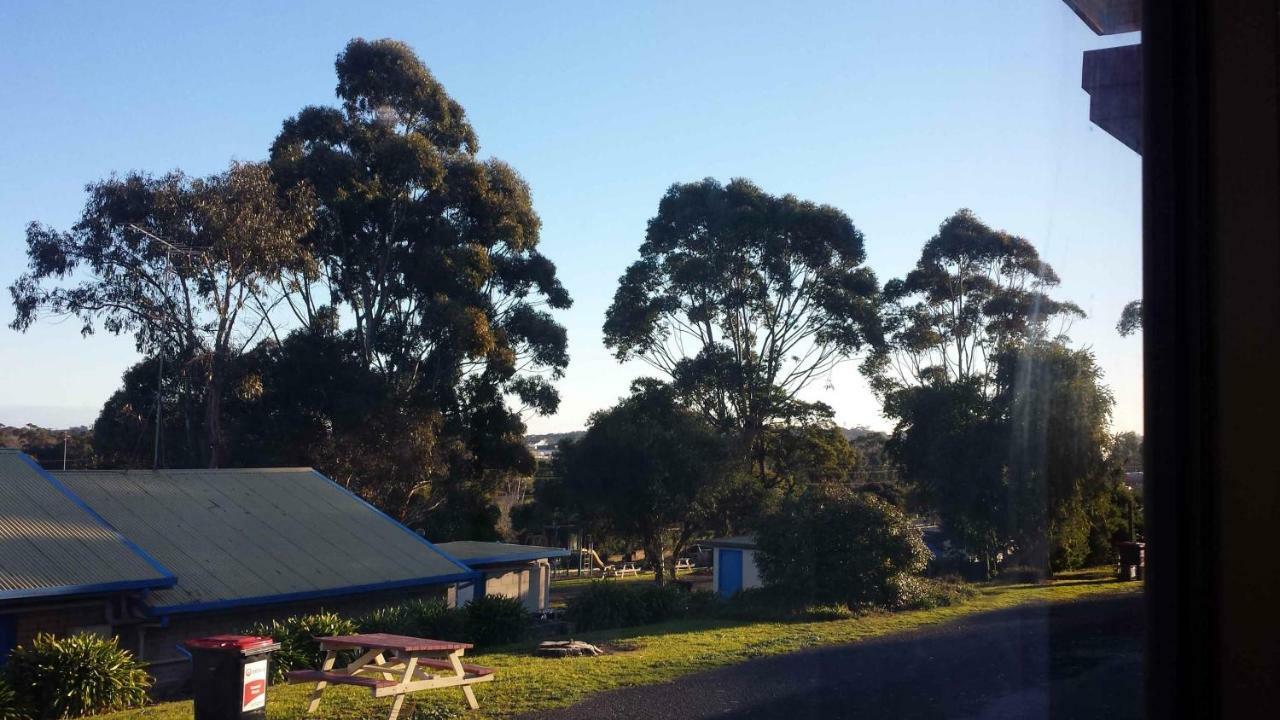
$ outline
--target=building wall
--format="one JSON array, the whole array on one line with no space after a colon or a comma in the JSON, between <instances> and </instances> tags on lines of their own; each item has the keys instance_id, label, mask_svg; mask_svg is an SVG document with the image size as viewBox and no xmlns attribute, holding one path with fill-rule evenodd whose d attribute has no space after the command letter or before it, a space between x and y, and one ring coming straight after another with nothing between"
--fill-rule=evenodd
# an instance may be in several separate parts
<instances>
[{"instance_id":1,"label":"building wall","mask_svg":"<svg viewBox=\"0 0 1280 720\"><path fill-rule=\"evenodd\" d=\"M484 595L497 595L521 600L531 613L540 613L548 607L550 579L550 568L547 559L485 568L481 570L484 577ZM460 588L456 585L449 589L448 599L451 606L458 607L467 603L475 596L474 589L469 587Z\"/></svg>"},{"instance_id":2,"label":"building wall","mask_svg":"<svg viewBox=\"0 0 1280 720\"><path fill-rule=\"evenodd\" d=\"M322 611L332 611L353 619L378 608L415 599L445 599L445 586L426 587L374 592L351 596L276 605L237 608L213 612L169 615L165 627L157 624L121 628L119 632L123 645L138 653L143 660L149 663L149 672L157 679L153 694L162 697L186 694L190 668L188 657L178 648L185 640L223 633L241 633L254 624Z\"/></svg>"},{"instance_id":3,"label":"building wall","mask_svg":"<svg viewBox=\"0 0 1280 720\"><path fill-rule=\"evenodd\" d=\"M85 632L110 634L112 627L108 624L107 599L91 599L87 600L72 600L35 605L0 608L0 615L12 619L14 632L13 637L14 646L27 645L38 633L47 633L62 636ZM9 648L0 648L1 653Z\"/></svg>"}]
</instances>

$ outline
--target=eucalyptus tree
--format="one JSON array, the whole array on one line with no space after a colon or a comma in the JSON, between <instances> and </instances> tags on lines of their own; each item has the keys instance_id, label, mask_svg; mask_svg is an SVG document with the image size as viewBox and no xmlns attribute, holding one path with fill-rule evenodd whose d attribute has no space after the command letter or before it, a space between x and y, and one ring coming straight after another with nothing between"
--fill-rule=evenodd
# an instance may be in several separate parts
<instances>
[{"instance_id":1,"label":"eucalyptus tree","mask_svg":"<svg viewBox=\"0 0 1280 720\"><path fill-rule=\"evenodd\" d=\"M803 389L827 375L837 364L878 341L877 280L865 264L864 237L842 210L793 197L769 195L747 179L735 179L724 185L707 178L699 182L672 185L660 202L657 214L649 222L639 258L622 275L604 324L605 341L619 361L640 358L669 377L685 398L722 430L735 432L756 449L768 426L813 414L815 407L797 399Z\"/></svg>"},{"instance_id":2,"label":"eucalyptus tree","mask_svg":"<svg viewBox=\"0 0 1280 720\"><path fill-rule=\"evenodd\" d=\"M1118 333L1122 336L1129 336L1141 330L1143 326L1143 304L1142 300L1135 300L1126 304L1122 311L1116 327Z\"/></svg>"},{"instance_id":3,"label":"eucalyptus tree","mask_svg":"<svg viewBox=\"0 0 1280 720\"><path fill-rule=\"evenodd\" d=\"M490 475L532 463L521 441L524 425L507 401L513 397L532 412L554 413L560 399L554 385L568 363L566 332L547 310L569 308L571 299L556 277L555 265L538 251L540 227L528 184L512 167L496 159L481 159L477 137L462 108L407 45L396 41L355 39L336 59L338 107L307 106L285 122L270 151L271 164L284 188L309 184L318 196L314 227L304 242L319 264L318 295L301 295L293 307L307 321L317 305L336 305L363 363L384 378L406 418L466 446L471 454L466 475ZM445 477L423 471L417 481L424 484Z\"/></svg>"},{"instance_id":4,"label":"eucalyptus tree","mask_svg":"<svg viewBox=\"0 0 1280 720\"><path fill-rule=\"evenodd\" d=\"M916 266L905 277L886 282L882 309L886 343L863 366L896 427L887 447L924 500L942 517L945 526L994 571L996 559L1015 550L1029 563L1056 568L1079 563L1087 553L1090 522L1104 498L1106 431L1112 402L1092 355L1066 347L1065 330L1072 320L1084 315L1078 306L1049 296L1060 279L1028 240L990 227L963 209L943 222L937 234L926 242Z\"/></svg>"},{"instance_id":5,"label":"eucalyptus tree","mask_svg":"<svg viewBox=\"0 0 1280 720\"><path fill-rule=\"evenodd\" d=\"M266 164L233 163L228 171L205 178L191 178L177 171L158 177L137 173L88 185L89 198L79 222L65 232L32 222L26 232L28 270L9 287L16 313L10 327L24 331L42 318L76 318L87 336L100 326L113 334L133 334L139 353L178 362L174 370L186 383L198 383L204 417L186 422L204 428L204 462L216 468L223 458L222 405L229 363L261 339L269 310L262 299L287 271L305 272L311 258L299 239L312 229L313 194L305 184L279 194Z\"/></svg>"},{"instance_id":6,"label":"eucalyptus tree","mask_svg":"<svg viewBox=\"0 0 1280 720\"><path fill-rule=\"evenodd\" d=\"M994 358L1003 351L1027 341L1060 336L1072 320L1085 315L1077 305L1052 298L1048 292L1061 282L1052 267L1042 260L1031 241L990 227L964 208L945 220L931 239L925 243L915 267L904 277L885 282L882 312L885 342L864 367L878 392L889 393L897 389L943 382L975 380L987 395L995 391Z\"/></svg>"}]
</instances>

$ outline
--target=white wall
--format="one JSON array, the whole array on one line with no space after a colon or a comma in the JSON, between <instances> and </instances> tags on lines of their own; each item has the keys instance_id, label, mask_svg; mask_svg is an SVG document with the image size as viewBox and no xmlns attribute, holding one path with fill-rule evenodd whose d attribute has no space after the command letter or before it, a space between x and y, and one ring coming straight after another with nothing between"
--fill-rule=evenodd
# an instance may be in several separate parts
<instances>
[{"instance_id":1,"label":"white wall","mask_svg":"<svg viewBox=\"0 0 1280 720\"><path fill-rule=\"evenodd\" d=\"M763 584L755 558L756 551L752 549L741 549L742 557L742 589L760 588ZM719 574L721 565L720 558L722 548L716 546L713 550L713 575L712 590L718 592L719 584Z\"/></svg>"},{"instance_id":2,"label":"white wall","mask_svg":"<svg viewBox=\"0 0 1280 720\"><path fill-rule=\"evenodd\" d=\"M550 582L549 571L549 563L545 560L537 560L522 566L501 568L483 571L484 583L483 594L504 596L521 600L530 612L537 613L545 610L548 604L548 594ZM457 607L464 605L476 596L477 588L470 587L459 589L456 585L449 593L450 606Z\"/></svg>"}]
</instances>

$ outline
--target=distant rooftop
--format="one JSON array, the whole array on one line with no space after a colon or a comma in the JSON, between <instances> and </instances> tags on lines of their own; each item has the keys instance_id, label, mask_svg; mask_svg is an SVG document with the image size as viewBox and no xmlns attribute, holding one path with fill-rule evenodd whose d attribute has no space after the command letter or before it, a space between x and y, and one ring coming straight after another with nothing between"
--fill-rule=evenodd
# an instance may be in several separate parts
<instances>
[{"instance_id":1,"label":"distant rooftop","mask_svg":"<svg viewBox=\"0 0 1280 720\"><path fill-rule=\"evenodd\" d=\"M443 552L471 566L533 560L545 558L566 557L571 554L568 549L540 546L478 541L455 541L437 544L437 547Z\"/></svg>"}]
</instances>

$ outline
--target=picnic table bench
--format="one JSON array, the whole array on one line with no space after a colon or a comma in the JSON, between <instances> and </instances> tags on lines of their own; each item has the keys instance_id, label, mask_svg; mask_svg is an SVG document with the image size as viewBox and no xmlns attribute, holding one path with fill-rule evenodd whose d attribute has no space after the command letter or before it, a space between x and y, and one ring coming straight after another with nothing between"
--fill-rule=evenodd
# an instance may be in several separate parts
<instances>
[{"instance_id":1,"label":"picnic table bench","mask_svg":"<svg viewBox=\"0 0 1280 720\"><path fill-rule=\"evenodd\" d=\"M607 570L611 571L610 574L616 577L623 577L627 575L638 575L640 571L637 563L633 562L623 562L618 567L608 566Z\"/></svg>"},{"instance_id":2,"label":"picnic table bench","mask_svg":"<svg viewBox=\"0 0 1280 720\"><path fill-rule=\"evenodd\" d=\"M691 558L684 557L678 559L674 567L675 571L686 570L690 570L695 569Z\"/></svg>"},{"instance_id":3,"label":"picnic table bench","mask_svg":"<svg viewBox=\"0 0 1280 720\"><path fill-rule=\"evenodd\" d=\"M306 711L310 717L316 713L325 689L330 684L343 684L369 688L373 697L394 697L388 720L396 720L407 694L423 690L460 686L470 709L478 709L478 704L470 686L475 683L494 680L494 669L460 662L461 657L470 644L377 633L315 638L326 654L319 670L296 670L286 674L290 682L317 682ZM339 653L351 650L362 651L356 659L339 669L334 669ZM446 674L432 674L429 669L452 671Z\"/></svg>"}]
</instances>

